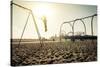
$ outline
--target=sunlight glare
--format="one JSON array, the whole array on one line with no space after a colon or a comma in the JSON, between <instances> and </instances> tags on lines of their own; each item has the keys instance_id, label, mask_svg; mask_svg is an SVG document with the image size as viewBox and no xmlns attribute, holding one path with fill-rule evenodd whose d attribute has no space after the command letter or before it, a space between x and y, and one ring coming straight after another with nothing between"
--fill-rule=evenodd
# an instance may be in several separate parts
<instances>
[{"instance_id":1,"label":"sunlight glare","mask_svg":"<svg viewBox=\"0 0 100 67\"><path fill-rule=\"evenodd\" d=\"M52 12L52 10L49 5L41 4L36 5L38 6L33 7L33 9L32 10L35 16L35 17L40 18L43 16L49 17L49 16L53 15Z\"/></svg>"}]
</instances>

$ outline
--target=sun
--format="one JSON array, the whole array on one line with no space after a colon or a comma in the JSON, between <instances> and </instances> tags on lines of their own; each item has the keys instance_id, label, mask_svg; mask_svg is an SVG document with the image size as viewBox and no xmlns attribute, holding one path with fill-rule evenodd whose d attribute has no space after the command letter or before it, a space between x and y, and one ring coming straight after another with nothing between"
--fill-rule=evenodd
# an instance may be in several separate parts
<instances>
[{"instance_id":1,"label":"sun","mask_svg":"<svg viewBox=\"0 0 100 67\"><path fill-rule=\"evenodd\" d=\"M35 6L32 10L35 16L35 17L40 18L44 16L48 17L49 16L53 15L52 12L53 14L52 10L49 5L43 4L39 4Z\"/></svg>"}]
</instances>

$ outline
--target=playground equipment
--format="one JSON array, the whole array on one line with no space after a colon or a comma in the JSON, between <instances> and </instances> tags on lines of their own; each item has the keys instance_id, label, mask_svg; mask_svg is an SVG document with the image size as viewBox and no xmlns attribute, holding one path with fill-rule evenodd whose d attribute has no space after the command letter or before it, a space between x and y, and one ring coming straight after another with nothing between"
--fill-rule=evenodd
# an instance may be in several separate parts
<instances>
[{"instance_id":1,"label":"playground equipment","mask_svg":"<svg viewBox=\"0 0 100 67\"><path fill-rule=\"evenodd\" d=\"M13 5L17 6L18 7L24 9L22 10L26 10L29 11L28 18L27 16L26 22L23 29L19 42L18 46L19 48L23 35L25 30L28 22L29 16L31 15L34 22L35 27L38 37L39 40L42 47L43 42L41 36L41 35L38 28L34 15L31 9L27 8L15 3L14 4L12 0L11 2L11 16L13 13L12 14L13 10ZM46 17L44 17L42 18L44 25L45 29L45 33L47 30L47 23L46 25L47 22ZM12 18L11 21L12 23Z\"/></svg>"},{"instance_id":2,"label":"playground equipment","mask_svg":"<svg viewBox=\"0 0 100 67\"><path fill-rule=\"evenodd\" d=\"M68 39L72 39L70 40L75 41L75 39L93 39L91 40L96 39L97 39L97 36L94 36L93 33L93 20L96 15L97 17L97 14L93 14L93 15L81 18L76 19L71 21L65 22L62 23L60 27L60 43L62 38ZM74 28L76 21L81 21L84 26L84 33L85 35L83 36L79 36L75 35ZM61 34L62 30L62 26L65 24L69 24L71 28L72 31L68 33L72 33L72 36L63 36L63 38ZM91 18L91 35L86 35L86 28L85 22L82 20L87 18ZM71 23L72 21L72 25Z\"/></svg>"}]
</instances>

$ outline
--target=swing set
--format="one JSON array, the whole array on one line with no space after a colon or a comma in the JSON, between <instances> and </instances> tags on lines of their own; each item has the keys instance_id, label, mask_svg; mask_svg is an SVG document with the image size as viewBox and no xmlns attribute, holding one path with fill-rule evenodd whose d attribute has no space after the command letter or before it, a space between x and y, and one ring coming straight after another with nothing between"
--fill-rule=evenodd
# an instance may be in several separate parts
<instances>
[{"instance_id":1,"label":"swing set","mask_svg":"<svg viewBox=\"0 0 100 67\"><path fill-rule=\"evenodd\" d=\"M11 14L14 14L12 13L13 11L13 5L14 5L25 10L29 11L28 16L25 23L24 28L23 28L21 36L19 40L18 49L21 43L22 37L23 39L24 32L26 28L29 18L30 14L32 16L32 20L34 21L35 28L38 36L38 38L42 47L43 42L41 36L41 35L38 28L34 15L31 9L27 8L15 3L14 4L12 0L11 3ZM42 17L44 18L42 19L44 23L45 31L46 32L47 31L47 27L46 22L47 22L46 17ZM11 19L11 21L12 21L12 20Z\"/></svg>"}]
</instances>

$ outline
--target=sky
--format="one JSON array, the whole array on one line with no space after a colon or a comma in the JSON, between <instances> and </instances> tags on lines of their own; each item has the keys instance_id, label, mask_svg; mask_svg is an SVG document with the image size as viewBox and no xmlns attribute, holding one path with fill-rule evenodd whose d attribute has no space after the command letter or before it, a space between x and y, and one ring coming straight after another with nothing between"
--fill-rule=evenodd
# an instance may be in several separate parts
<instances>
[{"instance_id":1,"label":"sky","mask_svg":"<svg viewBox=\"0 0 100 67\"><path fill-rule=\"evenodd\" d=\"M71 4L59 3L45 2L27 1L13 1L13 2L28 8L31 9L34 15L39 31L41 35L41 37L50 38L51 36L55 36L55 35L59 36L60 28L61 24L64 22L70 21L75 19L84 17L89 16L90 16L97 13L97 6L95 5L87 5ZM13 5L13 13L12 18L13 16L12 21L13 19L12 24L12 38L20 38L26 21L29 13L30 12L17 6ZM28 20L28 24L27 25L24 33L23 38L38 38L38 37L35 27L33 19L32 21L32 16L30 15ZM86 30L87 35L91 35L91 26L90 21L91 23L91 18L87 18L89 19L82 20L84 21L86 25L86 29L87 31ZM78 20L75 24L75 32L84 32L84 28L83 24L79 21ZM66 33L70 32L71 31L71 27L67 24L64 24L62 28L62 31ZM94 17L93 24L94 35L97 35L97 17ZM47 32L45 32L44 27L43 20L42 22L41 17L42 17L45 16L47 20Z\"/></svg>"}]
</instances>

